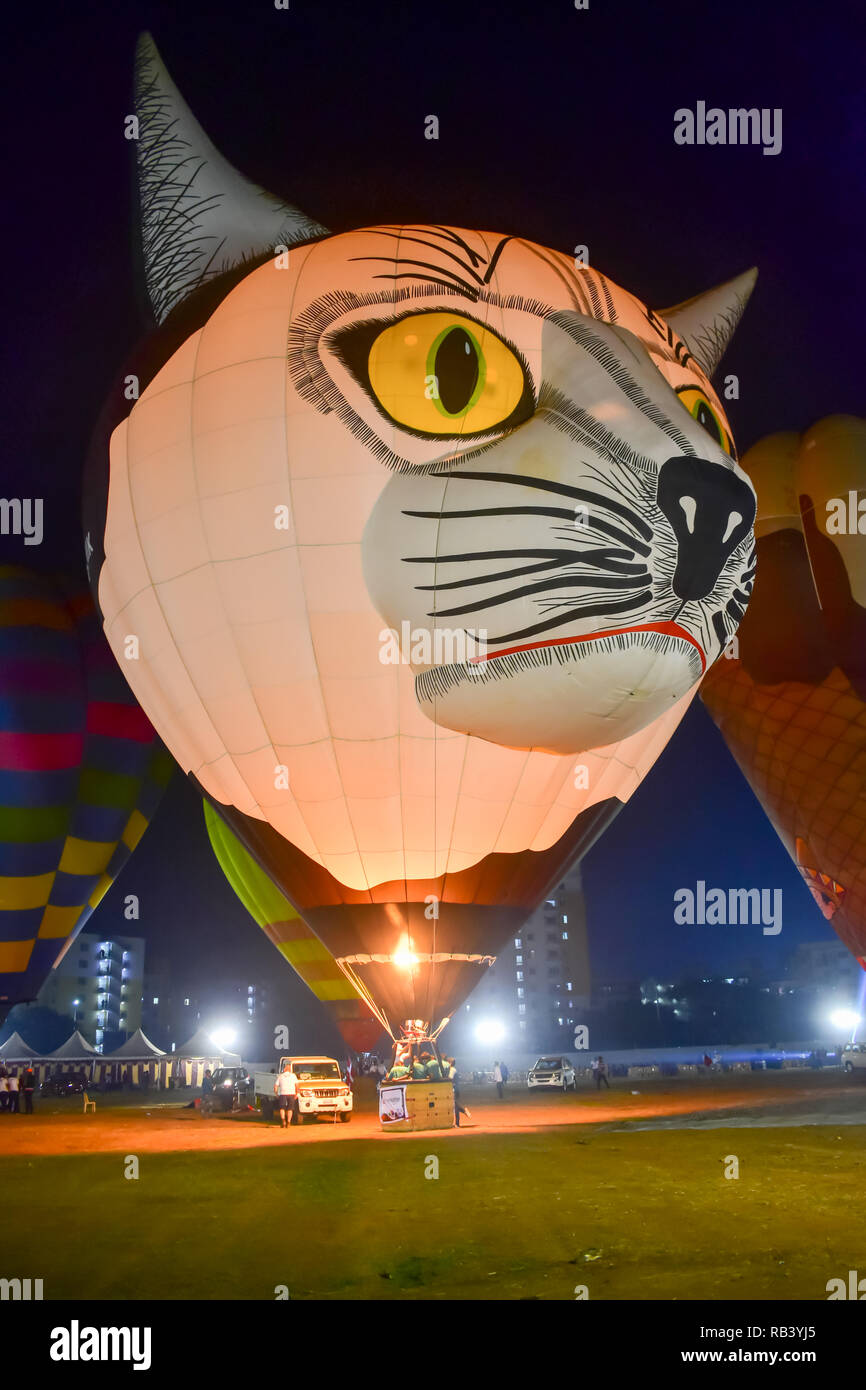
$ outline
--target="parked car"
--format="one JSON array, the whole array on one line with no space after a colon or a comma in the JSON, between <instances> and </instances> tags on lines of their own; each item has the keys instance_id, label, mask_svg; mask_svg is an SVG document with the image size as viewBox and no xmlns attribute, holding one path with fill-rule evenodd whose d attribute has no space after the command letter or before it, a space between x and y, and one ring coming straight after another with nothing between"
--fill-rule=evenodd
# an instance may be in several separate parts
<instances>
[{"instance_id":1,"label":"parked car","mask_svg":"<svg viewBox=\"0 0 866 1390\"><path fill-rule=\"evenodd\" d=\"M212 1074L213 1092L202 1097L201 1110L203 1114L221 1113L243 1109L252 1102L254 1087L252 1078L244 1067L217 1068Z\"/></svg>"},{"instance_id":2,"label":"parked car","mask_svg":"<svg viewBox=\"0 0 866 1390\"><path fill-rule=\"evenodd\" d=\"M564 1092L570 1088L575 1089L575 1073L573 1065L567 1058L560 1056L546 1056L538 1059L527 1075L527 1087L531 1089L543 1087L560 1089Z\"/></svg>"},{"instance_id":3,"label":"parked car","mask_svg":"<svg viewBox=\"0 0 866 1390\"><path fill-rule=\"evenodd\" d=\"M849 1043L844 1047L841 1059L843 1067L846 1073L850 1073L857 1069L866 1069L866 1044L860 1043Z\"/></svg>"}]
</instances>

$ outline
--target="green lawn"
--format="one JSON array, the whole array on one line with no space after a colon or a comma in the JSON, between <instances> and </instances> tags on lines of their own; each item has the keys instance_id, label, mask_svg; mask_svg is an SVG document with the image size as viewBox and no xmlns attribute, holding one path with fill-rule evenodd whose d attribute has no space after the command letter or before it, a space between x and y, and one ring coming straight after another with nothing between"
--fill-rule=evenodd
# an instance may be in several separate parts
<instances>
[{"instance_id":1,"label":"green lawn","mask_svg":"<svg viewBox=\"0 0 866 1390\"><path fill-rule=\"evenodd\" d=\"M575 1285L587 1284L591 1299L751 1298L824 1299L826 1281L855 1268L866 1274L866 1220L863 1215L866 1127L788 1129L597 1133L568 1127L541 1134L370 1141L211 1153L142 1154L139 1180L124 1179L122 1155L5 1158L2 1163L4 1274L44 1278L45 1298L273 1298L275 1286L285 1284L294 1299L572 1299ZM731 1153L740 1157L740 1179L725 1180L723 1160ZM426 1155L439 1156L439 1179L424 1179Z\"/></svg>"}]
</instances>

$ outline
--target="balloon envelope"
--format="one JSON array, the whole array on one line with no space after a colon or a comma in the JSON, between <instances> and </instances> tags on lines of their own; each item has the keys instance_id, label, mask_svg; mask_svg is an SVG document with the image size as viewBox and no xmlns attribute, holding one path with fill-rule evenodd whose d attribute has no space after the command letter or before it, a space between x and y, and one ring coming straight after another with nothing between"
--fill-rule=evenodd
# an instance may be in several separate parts
<instances>
[{"instance_id":1,"label":"balloon envelope","mask_svg":"<svg viewBox=\"0 0 866 1390\"><path fill-rule=\"evenodd\" d=\"M0 567L0 1007L30 1000L104 895L142 835L169 778L174 764L131 694L102 635L90 594L23 568Z\"/></svg>"},{"instance_id":2,"label":"balloon envelope","mask_svg":"<svg viewBox=\"0 0 866 1390\"><path fill-rule=\"evenodd\" d=\"M735 629L750 590L752 491L736 462L724 411L703 370L671 327L599 273L521 239L444 227L371 228L315 242L208 283L173 311L139 360L140 399L115 401L96 442L88 515L95 583L108 637L139 699L177 759L392 1029L409 1017L433 1022L454 1012L499 948L635 790L676 727L704 672ZM128 634L138 637L140 660L121 662Z\"/></svg>"},{"instance_id":3,"label":"balloon envelope","mask_svg":"<svg viewBox=\"0 0 866 1390\"><path fill-rule=\"evenodd\" d=\"M757 576L752 603L738 633L738 658L718 661L702 686L702 698L820 908L847 946L866 968L866 543L866 421L845 415L824 419L802 436L788 432L767 437L749 450L742 463L757 488Z\"/></svg>"},{"instance_id":4,"label":"balloon envelope","mask_svg":"<svg viewBox=\"0 0 866 1390\"><path fill-rule=\"evenodd\" d=\"M382 1033L382 1026L337 965L330 953L303 921L285 896L264 872L209 803L204 801L204 810L208 836L218 862L235 894L283 957L331 1014L345 1042L357 1052L369 1051Z\"/></svg>"}]
</instances>

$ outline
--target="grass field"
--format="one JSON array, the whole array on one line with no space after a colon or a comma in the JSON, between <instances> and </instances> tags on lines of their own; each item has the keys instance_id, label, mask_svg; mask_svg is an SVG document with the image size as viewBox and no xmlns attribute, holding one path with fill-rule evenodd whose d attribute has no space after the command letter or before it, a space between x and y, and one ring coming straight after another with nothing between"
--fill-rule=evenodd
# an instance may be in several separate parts
<instances>
[{"instance_id":1,"label":"grass field","mask_svg":"<svg viewBox=\"0 0 866 1390\"><path fill-rule=\"evenodd\" d=\"M122 1154L5 1157L2 1163L4 1267L3 1274L44 1278L45 1298L126 1299L273 1299L276 1286L286 1284L292 1299L572 1299L579 1283L596 1299L826 1299L826 1280L866 1266L866 1225L862 1203L866 1168L866 1127L612 1133L565 1125L545 1133L480 1135L460 1144L427 1137L389 1144L371 1140L220 1152L143 1153L138 1179L126 1179ZM726 1156L739 1157L740 1178L724 1178ZM439 1178L424 1177L430 1154L439 1158Z\"/></svg>"}]
</instances>

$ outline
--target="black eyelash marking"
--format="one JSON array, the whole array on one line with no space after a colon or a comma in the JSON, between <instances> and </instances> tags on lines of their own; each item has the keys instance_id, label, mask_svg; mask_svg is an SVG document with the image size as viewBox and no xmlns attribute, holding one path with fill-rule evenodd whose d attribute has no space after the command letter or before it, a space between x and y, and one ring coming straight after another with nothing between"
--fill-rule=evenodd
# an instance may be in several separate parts
<instances>
[{"instance_id":1,"label":"black eyelash marking","mask_svg":"<svg viewBox=\"0 0 866 1390\"><path fill-rule=\"evenodd\" d=\"M483 278L476 272L475 266L483 263L484 257L472 251L461 238L450 238L453 244L459 243L472 259L472 265L465 264L459 256L443 247L418 237L404 235L404 230L397 230L373 228L368 230L375 234L393 238L399 243L403 241L416 242L457 262L463 271L477 282L477 287L466 282L447 267L396 255L392 257L376 256L358 256L349 259L359 262L383 261L393 264L395 269L399 266L412 266L435 272L435 276L420 274L414 271L375 275L373 279L396 279L410 278L436 284L450 284L472 300L476 299L480 288L490 282L500 257L507 243L515 238L508 236L501 238L487 264L487 268ZM438 229L444 237L448 229ZM449 277L444 282L439 276Z\"/></svg>"}]
</instances>

